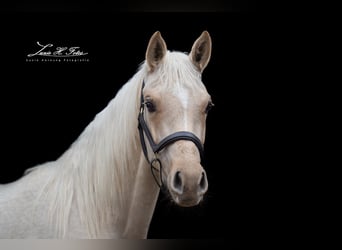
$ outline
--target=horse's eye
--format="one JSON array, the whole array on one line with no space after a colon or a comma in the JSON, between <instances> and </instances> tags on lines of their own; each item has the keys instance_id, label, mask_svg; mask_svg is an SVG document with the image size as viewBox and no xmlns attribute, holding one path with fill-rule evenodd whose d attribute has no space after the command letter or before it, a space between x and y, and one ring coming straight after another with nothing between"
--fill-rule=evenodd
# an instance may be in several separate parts
<instances>
[{"instance_id":1,"label":"horse's eye","mask_svg":"<svg viewBox=\"0 0 342 250\"><path fill-rule=\"evenodd\" d=\"M145 105L149 112L153 112L157 110L156 109L154 103L151 101L145 101Z\"/></svg>"},{"instance_id":2,"label":"horse's eye","mask_svg":"<svg viewBox=\"0 0 342 250\"><path fill-rule=\"evenodd\" d=\"M209 101L206 108L205 112L207 113L214 107L214 103L211 102L213 101Z\"/></svg>"}]
</instances>

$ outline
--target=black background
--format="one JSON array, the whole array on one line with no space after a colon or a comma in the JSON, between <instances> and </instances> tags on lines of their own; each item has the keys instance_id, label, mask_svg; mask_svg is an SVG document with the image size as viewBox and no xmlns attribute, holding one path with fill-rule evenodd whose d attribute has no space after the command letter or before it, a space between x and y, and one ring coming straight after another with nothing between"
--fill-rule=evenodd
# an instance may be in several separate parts
<instances>
[{"instance_id":1,"label":"black background","mask_svg":"<svg viewBox=\"0 0 342 250\"><path fill-rule=\"evenodd\" d=\"M238 5L228 1L224 3L220 1L200 5L192 11L191 5L182 5L176 2L175 7L164 5L158 9L151 1L146 1L151 4L142 7L138 4L131 6L120 3L117 8L99 4L95 6L78 3L71 5L64 4L48 5L8 5L2 13L1 20L2 24L1 45L2 55L1 106L1 127L2 163L0 175L0 183L8 183L21 177L24 170L38 164L57 159L79 135L82 131L116 94L117 90L133 76L144 57L148 40L156 30L160 31L170 50L189 52L193 43L203 30L208 30L212 38L213 47L211 60L203 75L203 81L212 97L215 107L208 116L205 149L205 167L208 175L209 189L206 199L200 206L192 208L180 208L175 206L161 192L152 221L148 237L157 238L226 239L238 242L242 237L242 228L249 209L245 207L246 194L245 177L247 170L260 156L260 126L264 129L263 116L262 83L257 84L256 79L261 66L258 59L260 38L257 14L253 3L244 2ZM43 44L51 43L69 46L79 46L88 53L89 62L58 63L54 62L26 62L26 55L35 51L37 40Z\"/></svg>"}]
</instances>

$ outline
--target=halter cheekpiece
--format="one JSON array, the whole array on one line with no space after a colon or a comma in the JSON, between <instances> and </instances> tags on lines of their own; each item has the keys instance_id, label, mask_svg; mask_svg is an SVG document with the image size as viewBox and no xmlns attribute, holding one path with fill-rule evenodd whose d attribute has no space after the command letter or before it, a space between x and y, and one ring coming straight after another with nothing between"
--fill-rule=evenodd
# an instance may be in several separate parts
<instances>
[{"instance_id":1,"label":"halter cheekpiece","mask_svg":"<svg viewBox=\"0 0 342 250\"><path fill-rule=\"evenodd\" d=\"M191 141L195 144L199 151L202 162L203 158L203 145L200 139L194 134L190 132L186 131L181 131L173 133L169 135L162 139L159 143L155 143L151 133L145 121L144 116L145 103L144 101L143 90L145 86L145 82L143 81L141 89L140 111L138 117L138 126L141 144L143 152L147 161L150 165L152 174L158 186L160 187L163 185L162 178L162 164L158 157L158 153L167 146L179 140L186 140ZM147 148L145 141L144 133L154 154L154 158L151 160L149 160ZM159 171L160 179L161 184L158 181L153 171L154 170ZM159 165L159 170L156 165L157 164Z\"/></svg>"}]
</instances>

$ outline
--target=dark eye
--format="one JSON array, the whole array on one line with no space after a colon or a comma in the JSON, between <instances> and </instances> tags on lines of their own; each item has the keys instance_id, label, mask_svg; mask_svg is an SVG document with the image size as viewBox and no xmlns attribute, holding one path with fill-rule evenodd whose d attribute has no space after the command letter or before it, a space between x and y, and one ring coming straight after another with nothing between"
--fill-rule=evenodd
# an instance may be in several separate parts
<instances>
[{"instance_id":1,"label":"dark eye","mask_svg":"<svg viewBox=\"0 0 342 250\"><path fill-rule=\"evenodd\" d=\"M145 105L149 112L153 112L156 111L156 108L153 102L149 100L147 100L146 102L145 100Z\"/></svg>"},{"instance_id":2,"label":"dark eye","mask_svg":"<svg viewBox=\"0 0 342 250\"><path fill-rule=\"evenodd\" d=\"M206 108L205 112L207 113L214 107L214 103L211 102L213 101L209 101Z\"/></svg>"}]
</instances>

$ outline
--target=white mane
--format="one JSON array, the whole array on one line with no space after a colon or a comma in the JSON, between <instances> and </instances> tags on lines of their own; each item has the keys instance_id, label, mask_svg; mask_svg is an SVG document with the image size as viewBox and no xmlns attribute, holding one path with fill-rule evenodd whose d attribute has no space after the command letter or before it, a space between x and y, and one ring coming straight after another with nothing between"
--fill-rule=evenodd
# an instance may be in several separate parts
<instances>
[{"instance_id":1,"label":"white mane","mask_svg":"<svg viewBox=\"0 0 342 250\"><path fill-rule=\"evenodd\" d=\"M51 222L56 225L57 229L63 236L66 232L71 210L71 202L75 199L81 219L89 232L90 236L96 236L102 225L110 218L115 220L120 213L114 214L104 214L104 211L113 211L112 207L127 209L123 207L127 185L133 183L129 181L134 175L135 168L128 166L137 166L140 153L139 150L137 128L137 116L139 108L141 82L145 74L145 67L142 67L118 92L115 98L111 100L105 109L96 115L95 119L89 124L79 137L71 146L57 161L52 163L53 167L57 168L46 187L44 194L52 203L50 209Z\"/></svg>"}]
</instances>

